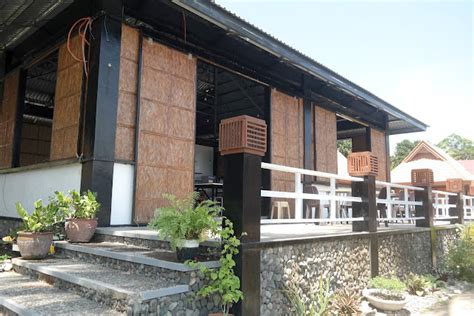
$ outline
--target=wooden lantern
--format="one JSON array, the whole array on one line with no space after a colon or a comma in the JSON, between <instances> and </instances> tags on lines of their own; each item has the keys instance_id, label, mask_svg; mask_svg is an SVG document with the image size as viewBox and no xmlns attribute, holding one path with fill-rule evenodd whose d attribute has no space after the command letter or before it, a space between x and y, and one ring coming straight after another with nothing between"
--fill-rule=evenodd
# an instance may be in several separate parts
<instances>
[{"instance_id":1,"label":"wooden lantern","mask_svg":"<svg viewBox=\"0 0 474 316\"><path fill-rule=\"evenodd\" d=\"M430 169L413 169L411 172L411 182L413 185L420 186L429 186L433 184L434 180L433 171Z\"/></svg>"},{"instance_id":2,"label":"wooden lantern","mask_svg":"<svg viewBox=\"0 0 474 316\"><path fill-rule=\"evenodd\" d=\"M348 155L348 171L349 175L354 176L376 176L378 173L378 158L368 151L364 152L358 152L352 153Z\"/></svg>"},{"instance_id":3,"label":"wooden lantern","mask_svg":"<svg viewBox=\"0 0 474 316\"><path fill-rule=\"evenodd\" d=\"M453 178L451 179L447 179L446 182L446 191L451 192L458 193L463 191L463 179L459 178Z\"/></svg>"},{"instance_id":4,"label":"wooden lantern","mask_svg":"<svg viewBox=\"0 0 474 316\"><path fill-rule=\"evenodd\" d=\"M470 196L474 196L474 181L471 181L469 186L468 195Z\"/></svg>"},{"instance_id":5,"label":"wooden lantern","mask_svg":"<svg viewBox=\"0 0 474 316\"><path fill-rule=\"evenodd\" d=\"M267 127L265 121L260 119L245 115L238 116L221 120L219 127L219 150L222 155L241 153L249 153L261 156L264 156L267 148Z\"/></svg>"}]
</instances>

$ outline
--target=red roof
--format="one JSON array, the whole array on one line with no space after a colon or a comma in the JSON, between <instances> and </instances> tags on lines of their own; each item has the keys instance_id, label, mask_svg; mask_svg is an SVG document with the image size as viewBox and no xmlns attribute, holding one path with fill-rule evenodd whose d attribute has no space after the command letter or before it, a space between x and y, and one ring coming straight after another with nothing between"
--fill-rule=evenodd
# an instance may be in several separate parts
<instances>
[{"instance_id":1,"label":"red roof","mask_svg":"<svg viewBox=\"0 0 474 316\"><path fill-rule=\"evenodd\" d=\"M474 160L459 160L458 162L469 172L474 175Z\"/></svg>"}]
</instances>

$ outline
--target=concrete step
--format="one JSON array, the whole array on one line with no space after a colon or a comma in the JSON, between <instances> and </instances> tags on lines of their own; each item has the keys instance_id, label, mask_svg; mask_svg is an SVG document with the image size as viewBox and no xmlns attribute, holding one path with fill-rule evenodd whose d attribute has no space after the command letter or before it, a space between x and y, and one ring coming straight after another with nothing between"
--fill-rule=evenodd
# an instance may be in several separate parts
<instances>
[{"instance_id":1,"label":"concrete step","mask_svg":"<svg viewBox=\"0 0 474 316\"><path fill-rule=\"evenodd\" d=\"M186 278L186 273L193 271L188 265L178 262L174 251L162 249L152 249L145 247L139 247L122 243L110 242L103 242L80 244L75 244L63 241L55 242L55 246L57 254L63 256L87 262L103 264L113 268L130 272L136 272L140 274L147 273L174 276L176 282L182 282L187 283L189 278ZM217 260L203 262L209 269L220 266ZM184 272L182 273L170 273L170 271L175 272ZM208 258L217 259L211 256Z\"/></svg>"},{"instance_id":2,"label":"concrete step","mask_svg":"<svg viewBox=\"0 0 474 316\"><path fill-rule=\"evenodd\" d=\"M127 312L127 314L141 314L156 313L160 315L159 311L169 307L168 305L175 303L174 308L186 310L185 302L190 289L189 285L176 283L173 277L169 278L170 271L167 275L142 275L119 270L96 263L91 263L65 258L58 258L54 257L49 259L30 261L19 258L13 259L14 271L44 281L60 289L66 289L86 298L102 303L120 312Z\"/></svg>"},{"instance_id":3,"label":"concrete step","mask_svg":"<svg viewBox=\"0 0 474 316\"><path fill-rule=\"evenodd\" d=\"M160 238L157 232L146 227L98 227L93 240L96 242L116 242L128 245L131 245L139 247L144 247L154 249L164 249L169 250L170 246L169 242ZM209 248L218 248L221 244L216 240L211 239L201 243L201 247L206 249Z\"/></svg>"},{"instance_id":4,"label":"concrete step","mask_svg":"<svg viewBox=\"0 0 474 316\"><path fill-rule=\"evenodd\" d=\"M0 275L0 315L23 315L27 316L40 315L119 315L123 314L107 306L85 298L78 295L70 291L65 291L54 287L46 283L15 272L2 272Z\"/></svg>"}]
</instances>

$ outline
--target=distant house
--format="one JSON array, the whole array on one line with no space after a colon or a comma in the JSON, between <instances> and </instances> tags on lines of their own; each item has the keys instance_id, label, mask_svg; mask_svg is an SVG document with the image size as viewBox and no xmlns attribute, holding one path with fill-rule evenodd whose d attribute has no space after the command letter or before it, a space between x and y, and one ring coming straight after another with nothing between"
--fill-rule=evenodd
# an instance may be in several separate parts
<instances>
[{"instance_id":1,"label":"distant house","mask_svg":"<svg viewBox=\"0 0 474 316\"><path fill-rule=\"evenodd\" d=\"M411 169L433 169L434 181L433 189L446 190L446 179L463 179L464 191L467 192L470 184L474 179L474 161L470 160L466 161L457 161L454 159L442 149L428 142L421 141L391 173L392 183L409 184L411 181Z\"/></svg>"}]
</instances>

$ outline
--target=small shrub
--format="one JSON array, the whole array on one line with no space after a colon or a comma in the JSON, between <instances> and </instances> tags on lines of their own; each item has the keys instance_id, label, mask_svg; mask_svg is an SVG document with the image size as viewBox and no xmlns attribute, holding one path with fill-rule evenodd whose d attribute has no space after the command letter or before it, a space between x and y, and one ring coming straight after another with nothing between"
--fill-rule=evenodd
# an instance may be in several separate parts
<instances>
[{"instance_id":1,"label":"small shrub","mask_svg":"<svg viewBox=\"0 0 474 316\"><path fill-rule=\"evenodd\" d=\"M447 256L446 265L446 269L448 273L459 279L468 281L469 282L474 282L474 224L470 224L469 226L463 228L460 232L460 240L449 251Z\"/></svg>"},{"instance_id":2,"label":"small shrub","mask_svg":"<svg viewBox=\"0 0 474 316\"><path fill-rule=\"evenodd\" d=\"M330 287L330 281L328 276L324 280L321 275L318 282L313 282L309 284L309 289L305 292L301 289L301 285L307 282L300 273L298 265L294 264L286 282L283 292L292 305L292 310L296 316L319 316L328 314L330 308L331 294L329 287Z\"/></svg>"},{"instance_id":3,"label":"small shrub","mask_svg":"<svg viewBox=\"0 0 474 316\"><path fill-rule=\"evenodd\" d=\"M369 282L369 287L371 288L385 290L395 293L401 293L405 291L406 287L404 283L397 278L398 277L393 276L389 278L378 276L374 278L372 278Z\"/></svg>"},{"instance_id":4,"label":"small shrub","mask_svg":"<svg viewBox=\"0 0 474 316\"><path fill-rule=\"evenodd\" d=\"M422 296L424 296L428 294L432 291L434 282L431 282L428 278L424 276L411 273L407 276L406 281L406 285L409 293L413 295Z\"/></svg>"},{"instance_id":5,"label":"small shrub","mask_svg":"<svg viewBox=\"0 0 474 316\"><path fill-rule=\"evenodd\" d=\"M361 298L358 292L345 290L340 290L335 293L331 298L331 309L330 307L331 312L337 315L356 315L360 314L359 306L360 304Z\"/></svg>"},{"instance_id":6,"label":"small shrub","mask_svg":"<svg viewBox=\"0 0 474 316\"><path fill-rule=\"evenodd\" d=\"M12 257L7 254L2 254L4 255L0 255L0 264L9 259L12 259L10 258Z\"/></svg>"}]
</instances>

